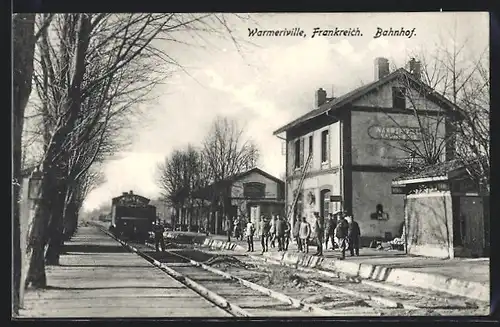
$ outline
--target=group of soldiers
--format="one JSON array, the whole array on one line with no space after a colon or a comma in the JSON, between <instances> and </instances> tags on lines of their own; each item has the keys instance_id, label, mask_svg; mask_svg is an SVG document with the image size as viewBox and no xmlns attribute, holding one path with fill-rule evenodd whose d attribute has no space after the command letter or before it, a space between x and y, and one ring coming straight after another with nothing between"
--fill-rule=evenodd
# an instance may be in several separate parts
<instances>
[{"instance_id":1,"label":"group of soldiers","mask_svg":"<svg viewBox=\"0 0 500 327\"><path fill-rule=\"evenodd\" d=\"M278 251L287 251L289 246L290 240L295 240L299 252L309 253L309 247L312 242L316 244L317 250L315 256L323 256L323 247L328 250L328 244L331 243L331 250L339 249L341 252L341 259L345 259L346 250L349 249L351 256L359 256L360 237L361 233L358 223L344 211L338 211L334 213L330 213L326 219L320 216L318 212L314 212L314 227L309 223L305 216L300 219L294 218L293 229L287 221L278 215L273 216L269 219L261 215L259 235L261 241L262 253L269 251L269 245L274 248L277 240L278 245ZM250 221L247 222L243 233L237 234L241 237L245 235L248 246L247 252L254 252L254 241L255 225Z\"/></svg>"},{"instance_id":2,"label":"group of soldiers","mask_svg":"<svg viewBox=\"0 0 500 327\"><path fill-rule=\"evenodd\" d=\"M261 240L262 252L267 252L269 249L269 245L275 249L277 243L279 251L287 251L290 240L290 226L288 222L278 215L273 215L269 218L262 214L260 221L259 237ZM250 221L245 222L243 218L239 217L232 220L227 220L228 224L226 228L228 239L230 242L230 235L233 234L236 239L241 240L246 237L248 248L248 252L254 252L254 238L256 231L254 224Z\"/></svg>"},{"instance_id":3,"label":"group of soldiers","mask_svg":"<svg viewBox=\"0 0 500 327\"><path fill-rule=\"evenodd\" d=\"M338 211L334 213L330 213L326 219L320 216L318 212L314 212L314 224L313 228L304 216L300 219L294 218L293 229L288 221L279 215L272 215L269 219L263 214L260 220L259 236L261 241L262 253L269 251L269 245L274 248L278 245L278 251L287 251L291 240L296 241L298 252L309 253L309 247L312 243L316 243L317 251L312 255L319 256L323 256L323 247L328 250L328 244L331 243L331 250L339 249L341 252L341 259L345 258L346 249L349 249L351 256L359 256L360 237L361 233L358 223L344 211ZM228 219L226 229L229 242L231 233L239 240L246 238L248 247L247 252L254 252L254 237L256 230L254 224L249 220L243 228L244 221L239 217L235 219ZM164 227L158 219L153 225L156 252L161 248L165 252L164 231Z\"/></svg>"},{"instance_id":4,"label":"group of soldiers","mask_svg":"<svg viewBox=\"0 0 500 327\"><path fill-rule=\"evenodd\" d=\"M328 241L331 241L332 251L337 247L341 250L341 259L345 259L345 251L349 248L351 256L359 256L360 239L361 233L358 223L354 219L352 215L350 216L344 211L337 211L337 212L329 214L324 224L322 219L317 212L314 214L315 218L315 226L316 234L315 236L318 247L317 255L323 255L323 241L325 244L325 248L328 248Z\"/></svg>"}]
</instances>

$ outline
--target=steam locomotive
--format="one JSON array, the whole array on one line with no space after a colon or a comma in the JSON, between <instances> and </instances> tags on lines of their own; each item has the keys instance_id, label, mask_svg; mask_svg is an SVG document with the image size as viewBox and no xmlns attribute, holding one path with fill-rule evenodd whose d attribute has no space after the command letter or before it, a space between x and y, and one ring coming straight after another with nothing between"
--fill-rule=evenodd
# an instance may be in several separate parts
<instances>
[{"instance_id":1,"label":"steam locomotive","mask_svg":"<svg viewBox=\"0 0 500 327\"><path fill-rule=\"evenodd\" d=\"M156 207L149 204L150 200L142 196L134 194L132 190L129 193L125 192L120 196L112 199L112 206L110 231L117 237L123 240L132 240L138 242L145 242L149 237L149 233L152 229L152 225L156 218Z\"/></svg>"}]
</instances>

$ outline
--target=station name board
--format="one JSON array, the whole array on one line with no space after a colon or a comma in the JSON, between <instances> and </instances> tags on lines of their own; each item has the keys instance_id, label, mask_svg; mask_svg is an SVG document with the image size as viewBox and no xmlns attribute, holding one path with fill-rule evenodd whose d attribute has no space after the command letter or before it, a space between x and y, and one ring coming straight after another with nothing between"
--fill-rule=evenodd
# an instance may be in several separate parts
<instances>
[{"instance_id":1,"label":"station name board","mask_svg":"<svg viewBox=\"0 0 500 327\"><path fill-rule=\"evenodd\" d=\"M420 141L421 137L420 128L416 127L390 126L386 126L375 125L368 127L368 134L371 138L376 139L392 140L405 141Z\"/></svg>"},{"instance_id":2,"label":"station name board","mask_svg":"<svg viewBox=\"0 0 500 327\"><path fill-rule=\"evenodd\" d=\"M407 189L406 186L391 186L391 193L394 194L405 194L407 193Z\"/></svg>"}]
</instances>

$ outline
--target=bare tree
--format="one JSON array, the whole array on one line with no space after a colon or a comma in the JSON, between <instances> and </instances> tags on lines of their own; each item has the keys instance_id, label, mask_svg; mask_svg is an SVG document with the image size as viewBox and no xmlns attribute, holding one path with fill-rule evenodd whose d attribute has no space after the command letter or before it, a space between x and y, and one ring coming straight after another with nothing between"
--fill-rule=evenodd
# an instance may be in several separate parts
<instances>
[{"instance_id":1,"label":"bare tree","mask_svg":"<svg viewBox=\"0 0 500 327\"><path fill-rule=\"evenodd\" d=\"M444 43L433 52L422 49L412 54L419 60L412 59L407 69L418 68L414 71L400 70L398 83L404 92L404 100L407 104L405 110L415 118L416 126L410 129L393 114L386 114L395 127L399 127L397 133L404 137L404 141L386 141L389 146L399 149L405 155L400 158L408 170L417 170L426 166L436 164L453 157L462 162L473 179L488 187L489 183L489 76L487 68L488 63L486 49L475 58L465 53L467 42L459 43L455 36L452 43ZM435 103L446 110L436 109ZM442 101L437 95L443 96L446 100ZM375 99L373 105L378 105Z\"/></svg>"},{"instance_id":2,"label":"bare tree","mask_svg":"<svg viewBox=\"0 0 500 327\"><path fill-rule=\"evenodd\" d=\"M35 14L14 14L12 18L13 36L13 82L14 94L12 122L13 128L13 196L13 288L13 308L14 314L18 313L20 301L20 289L22 284L21 277L21 268L22 257L20 241L20 236L21 230L20 226L19 195L19 189L21 177L21 166L23 165L22 144L22 140L25 110L28 103L32 88L33 65L33 61L35 49L35 44L40 35L48 26L51 22L51 15L47 16L37 31L35 27Z\"/></svg>"},{"instance_id":3,"label":"bare tree","mask_svg":"<svg viewBox=\"0 0 500 327\"><path fill-rule=\"evenodd\" d=\"M211 195L210 201L214 207L220 205L225 216L230 203L228 203L230 188L230 180L233 176L246 170L257 162L259 156L256 145L250 140L243 139L244 130L240 128L235 120L231 120L225 117L217 117L214 121L203 145L203 153L204 159L212 173L212 182L210 191Z\"/></svg>"},{"instance_id":4,"label":"bare tree","mask_svg":"<svg viewBox=\"0 0 500 327\"><path fill-rule=\"evenodd\" d=\"M455 137L454 142L455 156L465 167L469 175L481 190L489 192L490 184L490 126L489 122L490 110L490 86L488 49L484 49L478 58L470 58L464 52L467 43L459 44L453 41L453 46L446 51L442 51L443 56L438 60L446 70L449 81L449 87L442 92L448 94L455 104L462 109L462 119L456 121L453 126Z\"/></svg>"},{"instance_id":5,"label":"bare tree","mask_svg":"<svg viewBox=\"0 0 500 327\"><path fill-rule=\"evenodd\" d=\"M172 206L175 210L175 214L172 218L172 229L176 226L180 215L180 211L185 202L185 191L184 187L185 185L184 176L185 178L184 166L185 154L180 150L176 150L168 157L166 157L164 162L158 165L157 171L158 173L158 184L162 192L162 197L166 203Z\"/></svg>"},{"instance_id":6,"label":"bare tree","mask_svg":"<svg viewBox=\"0 0 500 327\"><path fill-rule=\"evenodd\" d=\"M206 178L204 167L202 160L201 154L193 145L188 145L185 149L174 151L171 156L167 157L164 162L158 166L158 183L162 191L162 197L171 205L175 208L176 214L172 221L173 228L177 224L179 219L183 222L189 219L188 226L192 226L194 199L193 192L202 185L204 185L204 181L200 180Z\"/></svg>"},{"instance_id":7,"label":"bare tree","mask_svg":"<svg viewBox=\"0 0 500 327\"><path fill-rule=\"evenodd\" d=\"M205 14L62 14L56 16L51 28L42 35L38 48L39 54L37 61L40 73L36 81L43 119L45 146L41 167L43 174L40 194L41 200L37 207L30 231L29 246L30 265L27 282L39 287L45 286L44 258L45 246L49 243L57 248L62 230L62 220L65 204L69 201L67 185L68 178L76 182L99 157L102 147L98 140L106 139L103 134L110 129L112 118L124 121L133 106L142 101L152 88L167 75L157 67L178 65L176 61L154 44L153 40L179 41L172 33L183 31L196 33L207 32L217 33L216 25L225 28L225 32L231 34L223 15ZM76 149L82 155L90 140L92 155L82 156L75 153Z\"/></svg>"},{"instance_id":8,"label":"bare tree","mask_svg":"<svg viewBox=\"0 0 500 327\"><path fill-rule=\"evenodd\" d=\"M14 135L13 154L14 158L13 167L13 184L12 182L13 194L12 200L14 214L13 219L13 302L13 311L17 315L19 307L19 293L21 282L21 253L20 236L21 231L20 226L19 189L21 178L22 152L22 135L25 109L31 92L31 83L33 68L33 58L35 46L35 14L15 14L12 22L13 32L13 83L14 89L13 116L13 125Z\"/></svg>"}]
</instances>

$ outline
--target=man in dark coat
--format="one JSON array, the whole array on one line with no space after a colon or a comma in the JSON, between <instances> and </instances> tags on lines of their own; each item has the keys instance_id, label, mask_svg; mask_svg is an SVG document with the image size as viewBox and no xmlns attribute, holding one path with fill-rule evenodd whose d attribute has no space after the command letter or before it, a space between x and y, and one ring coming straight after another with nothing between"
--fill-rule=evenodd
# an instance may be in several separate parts
<instances>
[{"instance_id":1,"label":"man in dark coat","mask_svg":"<svg viewBox=\"0 0 500 327\"><path fill-rule=\"evenodd\" d=\"M295 240L296 240L298 248L298 251L301 252L302 250L301 241L299 236L300 224L300 219L296 218L295 218L293 226L293 231L292 235Z\"/></svg>"},{"instance_id":2,"label":"man in dark coat","mask_svg":"<svg viewBox=\"0 0 500 327\"><path fill-rule=\"evenodd\" d=\"M278 216L278 220L276 222L276 237L278 240L278 251L284 251L285 249L285 236L287 228L287 224L286 223L282 218L281 216Z\"/></svg>"},{"instance_id":3,"label":"man in dark coat","mask_svg":"<svg viewBox=\"0 0 500 327\"><path fill-rule=\"evenodd\" d=\"M262 253L267 252L268 250L270 223L265 217L263 214L261 217L261 225L260 234L262 250Z\"/></svg>"},{"instance_id":4,"label":"man in dark coat","mask_svg":"<svg viewBox=\"0 0 500 327\"><path fill-rule=\"evenodd\" d=\"M326 222L325 231L325 249L328 249L328 242L330 239L331 243L331 250L335 249L335 244L334 237L335 237L334 233L336 226L337 222L336 219L336 215L329 213L329 216Z\"/></svg>"},{"instance_id":5,"label":"man in dark coat","mask_svg":"<svg viewBox=\"0 0 500 327\"><path fill-rule=\"evenodd\" d=\"M284 245L284 251L286 251L288 250L288 246L290 242L291 231L291 227L289 222L288 221L284 219L285 227Z\"/></svg>"},{"instance_id":6,"label":"man in dark coat","mask_svg":"<svg viewBox=\"0 0 500 327\"><path fill-rule=\"evenodd\" d=\"M231 238L230 238L233 228L233 220L227 216L226 217L226 222L227 240L229 242L231 242Z\"/></svg>"},{"instance_id":7,"label":"man in dark coat","mask_svg":"<svg viewBox=\"0 0 500 327\"><path fill-rule=\"evenodd\" d=\"M351 215L351 221L349 224L348 234L349 242L349 247L351 256L355 256L353 255L359 256L360 234L360 229L358 224Z\"/></svg>"},{"instance_id":8,"label":"man in dark coat","mask_svg":"<svg viewBox=\"0 0 500 327\"><path fill-rule=\"evenodd\" d=\"M165 245L163 233L164 233L164 227L159 220L153 225L153 229L155 241L155 246L156 252L159 252L159 246L161 245L162 252L163 251L165 251Z\"/></svg>"},{"instance_id":9,"label":"man in dark coat","mask_svg":"<svg viewBox=\"0 0 500 327\"><path fill-rule=\"evenodd\" d=\"M317 252L313 255L322 256L323 254L323 246L324 226L322 218L323 217L320 217L318 212L314 212L315 222L315 226L314 231L315 229L315 236L317 243Z\"/></svg>"},{"instance_id":10,"label":"man in dark coat","mask_svg":"<svg viewBox=\"0 0 500 327\"><path fill-rule=\"evenodd\" d=\"M341 250L342 255L341 256L341 260L345 259L345 253L346 249L349 225L346 219L345 218L344 213L340 213L338 223L337 222L336 236L339 240L339 246Z\"/></svg>"}]
</instances>

